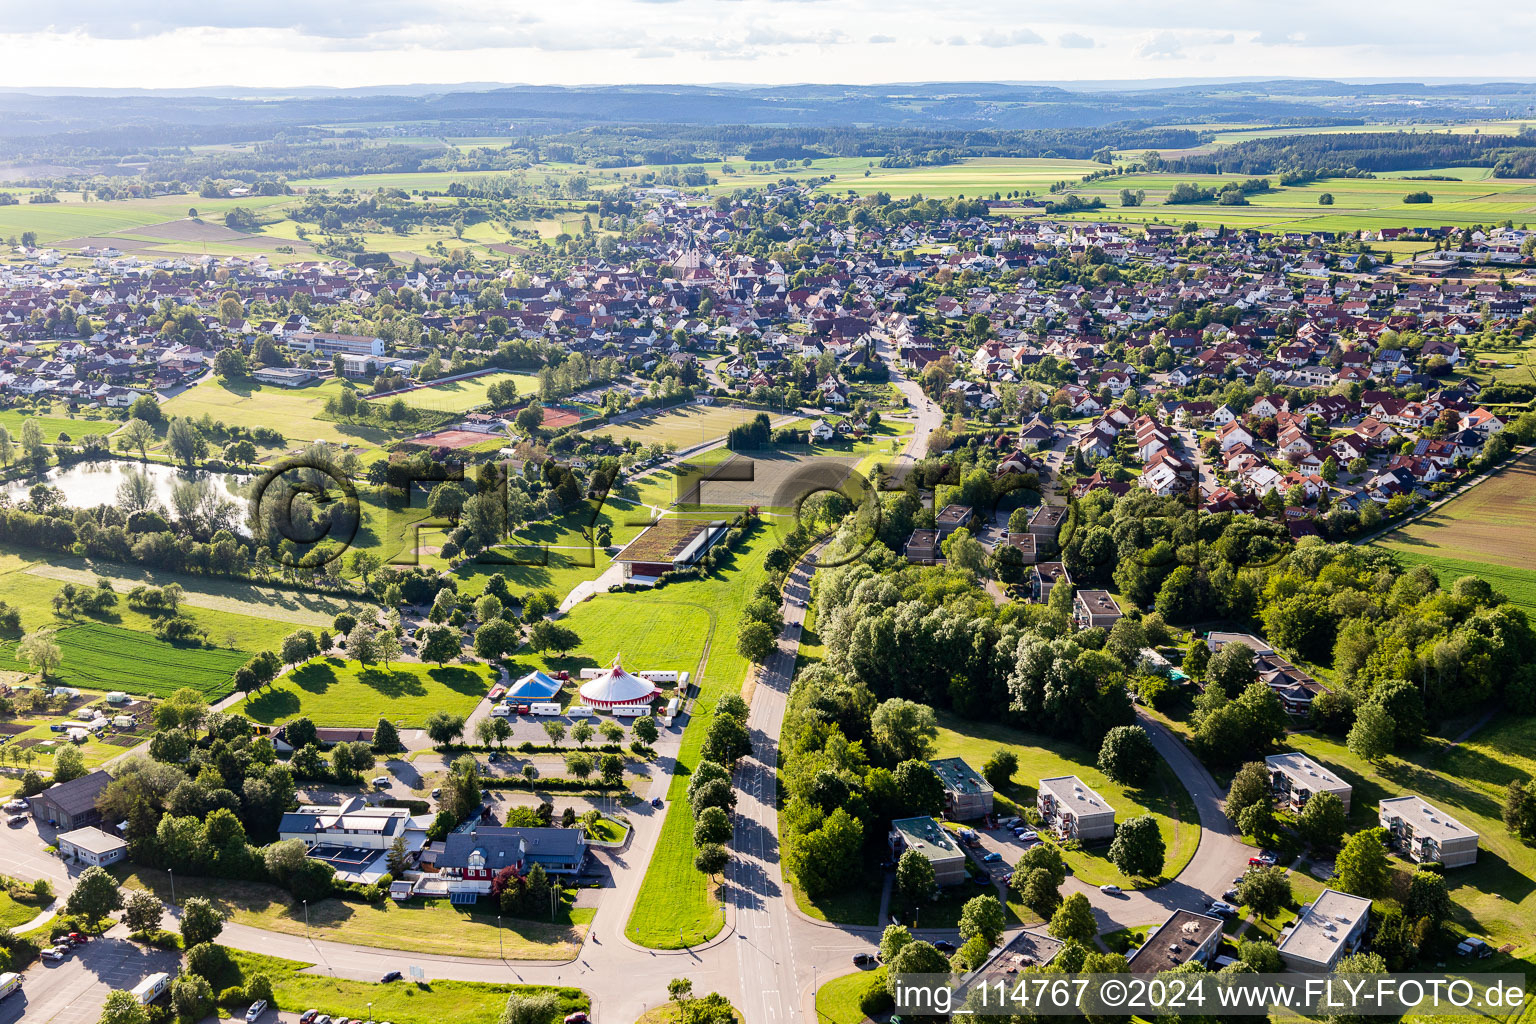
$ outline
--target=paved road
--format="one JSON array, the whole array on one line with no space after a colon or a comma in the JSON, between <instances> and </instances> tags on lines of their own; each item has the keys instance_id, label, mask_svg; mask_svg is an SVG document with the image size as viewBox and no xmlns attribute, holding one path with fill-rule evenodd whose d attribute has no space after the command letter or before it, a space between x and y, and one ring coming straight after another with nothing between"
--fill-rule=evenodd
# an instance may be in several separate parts
<instances>
[{"instance_id":1,"label":"paved road","mask_svg":"<svg viewBox=\"0 0 1536 1024\"><path fill-rule=\"evenodd\" d=\"M22 990L0 1001L0 1024L9 1024L24 1019L30 1024L94 1024L98 1019L108 991L112 989L130 989L146 976L162 971L174 972L180 954L143 949L121 937L108 937L94 940L73 952L62 962L41 961L25 972Z\"/></svg>"}]
</instances>

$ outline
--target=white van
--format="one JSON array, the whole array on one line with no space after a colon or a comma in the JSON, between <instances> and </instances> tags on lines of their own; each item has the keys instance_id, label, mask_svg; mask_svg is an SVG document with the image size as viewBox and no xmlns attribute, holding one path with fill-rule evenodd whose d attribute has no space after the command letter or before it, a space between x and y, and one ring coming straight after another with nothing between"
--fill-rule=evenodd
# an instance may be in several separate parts
<instances>
[{"instance_id":1,"label":"white van","mask_svg":"<svg viewBox=\"0 0 1536 1024\"><path fill-rule=\"evenodd\" d=\"M530 714L537 716L558 716L562 712L559 703L547 702L536 702L531 704L530 709Z\"/></svg>"},{"instance_id":2,"label":"white van","mask_svg":"<svg viewBox=\"0 0 1536 1024\"><path fill-rule=\"evenodd\" d=\"M512 708L505 704L497 704L491 710L490 715L494 717L507 718L512 716Z\"/></svg>"},{"instance_id":3,"label":"white van","mask_svg":"<svg viewBox=\"0 0 1536 1024\"><path fill-rule=\"evenodd\" d=\"M8 973L0 974L0 999L3 999L19 989L21 986L21 976L16 973Z\"/></svg>"}]
</instances>

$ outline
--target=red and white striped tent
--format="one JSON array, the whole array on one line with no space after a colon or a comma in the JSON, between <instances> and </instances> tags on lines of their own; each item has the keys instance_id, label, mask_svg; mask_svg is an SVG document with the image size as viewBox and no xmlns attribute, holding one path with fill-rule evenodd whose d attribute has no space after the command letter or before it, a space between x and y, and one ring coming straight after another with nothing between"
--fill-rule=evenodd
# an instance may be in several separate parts
<instances>
[{"instance_id":1,"label":"red and white striped tent","mask_svg":"<svg viewBox=\"0 0 1536 1024\"><path fill-rule=\"evenodd\" d=\"M579 691L583 703L592 707L606 709L624 705L648 703L662 692L653 682L631 674L622 668L621 655L617 655L609 668L599 675L585 682L580 686Z\"/></svg>"}]
</instances>

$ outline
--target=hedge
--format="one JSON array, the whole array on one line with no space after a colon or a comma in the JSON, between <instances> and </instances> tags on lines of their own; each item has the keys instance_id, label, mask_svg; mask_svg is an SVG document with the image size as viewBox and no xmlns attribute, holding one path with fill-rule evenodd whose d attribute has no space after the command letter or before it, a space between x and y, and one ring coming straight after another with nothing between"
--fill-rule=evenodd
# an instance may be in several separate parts
<instances>
[{"instance_id":1,"label":"hedge","mask_svg":"<svg viewBox=\"0 0 1536 1024\"><path fill-rule=\"evenodd\" d=\"M628 788L623 784L609 785L599 779L583 780L572 778L543 777L532 780L519 776L480 776L478 781L482 789L546 790L563 792L607 794L624 791Z\"/></svg>"}]
</instances>

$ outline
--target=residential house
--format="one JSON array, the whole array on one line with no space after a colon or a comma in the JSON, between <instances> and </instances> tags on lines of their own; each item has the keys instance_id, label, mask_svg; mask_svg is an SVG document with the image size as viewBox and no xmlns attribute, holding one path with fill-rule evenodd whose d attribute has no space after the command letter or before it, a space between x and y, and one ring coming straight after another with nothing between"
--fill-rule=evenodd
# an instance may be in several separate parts
<instances>
[{"instance_id":1,"label":"residential house","mask_svg":"<svg viewBox=\"0 0 1536 1024\"><path fill-rule=\"evenodd\" d=\"M1296 921L1285 929L1279 947L1280 958L1290 970L1311 973L1331 973L1343 957L1356 951L1362 943L1369 921L1371 900L1328 888L1314 901L1303 908Z\"/></svg>"},{"instance_id":2,"label":"residential house","mask_svg":"<svg viewBox=\"0 0 1536 1024\"><path fill-rule=\"evenodd\" d=\"M945 791L945 816L953 820L966 821L984 817L992 812L994 804L994 791L992 786L962 758L952 757L929 761L930 765L938 775Z\"/></svg>"},{"instance_id":3,"label":"residential house","mask_svg":"<svg viewBox=\"0 0 1536 1024\"><path fill-rule=\"evenodd\" d=\"M1114 808L1075 775L1041 778L1037 791L1037 809L1045 825L1062 837L1081 841L1108 840L1114 836Z\"/></svg>"},{"instance_id":4,"label":"residential house","mask_svg":"<svg viewBox=\"0 0 1536 1024\"><path fill-rule=\"evenodd\" d=\"M929 860L934 869L935 883L941 886L954 885L966 880L968 876L966 864L967 856L950 833L933 817L919 816L892 820L888 839L893 859L899 859L907 850L915 850Z\"/></svg>"},{"instance_id":5,"label":"residential house","mask_svg":"<svg viewBox=\"0 0 1536 1024\"><path fill-rule=\"evenodd\" d=\"M1109 628L1124 615L1115 600L1106 590L1079 590L1074 597L1074 621L1079 628L1103 627Z\"/></svg>"},{"instance_id":6,"label":"residential house","mask_svg":"<svg viewBox=\"0 0 1536 1024\"><path fill-rule=\"evenodd\" d=\"M1191 962L1209 965L1221 943L1223 935L1223 922L1220 918L1179 908L1148 936L1146 940L1127 960L1132 974L1155 974L1171 970Z\"/></svg>"},{"instance_id":7,"label":"residential house","mask_svg":"<svg viewBox=\"0 0 1536 1024\"><path fill-rule=\"evenodd\" d=\"M1299 812L1311 797L1322 792L1330 793L1339 798L1346 813L1350 810L1352 786L1304 754L1297 752L1286 752L1267 756L1265 762L1271 777L1271 787L1279 803Z\"/></svg>"},{"instance_id":8,"label":"residential house","mask_svg":"<svg viewBox=\"0 0 1536 1024\"><path fill-rule=\"evenodd\" d=\"M1390 844L1413 862L1438 862L1446 868L1470 865L1477 861L1479 835L1456 819L1437 809L1415 794L1381 800L1379 804L1379 820L1381 827L1388 831Z\"/></svg>"}]
</instances>

